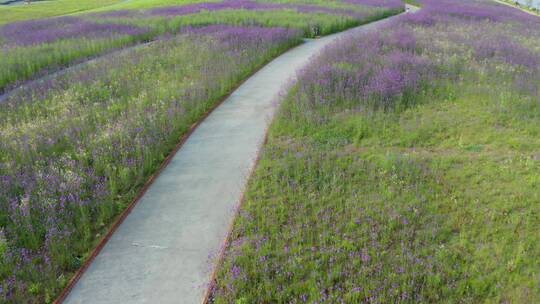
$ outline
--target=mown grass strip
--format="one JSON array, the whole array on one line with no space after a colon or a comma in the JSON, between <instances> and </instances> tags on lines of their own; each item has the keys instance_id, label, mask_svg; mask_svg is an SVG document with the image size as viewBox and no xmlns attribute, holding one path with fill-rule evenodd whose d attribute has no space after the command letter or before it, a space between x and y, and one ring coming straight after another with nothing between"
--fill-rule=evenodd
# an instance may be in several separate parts
<instances>
[{"instance_id":1,"label":"mown grass strip","mask_svg":"<svg viewBox=\"0 0 540 304\"><path fill-rule=\"evenodd\" d=\"M98 14L88 14L10 23L0 27L0 49L2 56L0 63L0 93L6 92L42 75L56 71L77 62L98 56L108 52L152 40L161 35L174 34L186 27L222 24L273 26L288 27L302 30L307 37L323 35L343 30L347 28L400 12L403 8L394 6L384 7L373 7L362 5L344 5L338 6L334 3L324 5L284 3L278 1L258 2L225 0L225 2L205 2L201 4L196 1L189 1L189 5L160 8L161 13L156 13L156 9L124 11L115 11ZM274 9L268 9L263 5L278 6Z\"/></svg>"}]
</instances>

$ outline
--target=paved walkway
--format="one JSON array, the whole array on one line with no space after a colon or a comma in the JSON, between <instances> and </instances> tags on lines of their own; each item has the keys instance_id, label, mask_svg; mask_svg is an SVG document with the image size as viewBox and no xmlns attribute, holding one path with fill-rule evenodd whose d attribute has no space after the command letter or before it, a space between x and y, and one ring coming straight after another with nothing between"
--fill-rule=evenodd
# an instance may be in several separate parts
<instances>
[{"instance_id":1,"label":"paved walkway","mask_svg":"<svg viewBox=\"0 0 540 304\"><path fill-rule=\"evenodd\" d=\"M271 62L242 85L197 128L107 243L67 297L65 303L201 303L214 263L208 256L218 251L226 236L235 208L238 203L274 112L280 90L295 76L297 70L306 64L310 58L335 39L348 33L369 30L389 21L388 19L308 42L289 51Z\"/></svg>"}]
</instances>

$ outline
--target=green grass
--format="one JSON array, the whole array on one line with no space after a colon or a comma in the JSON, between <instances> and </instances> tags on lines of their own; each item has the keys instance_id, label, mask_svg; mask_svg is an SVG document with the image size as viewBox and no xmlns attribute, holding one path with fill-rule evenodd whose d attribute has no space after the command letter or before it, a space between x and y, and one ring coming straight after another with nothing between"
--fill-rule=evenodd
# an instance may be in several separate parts
<instances>
[{"instance_id":1,"label":"green grass","mask_svg":"<svg viewBox=\"0 0 540 304\"><path fill-rule=\"evenodd\" d=\"M537 303L540 298L540 148L540 106L537 95L516 88L514 78L528 68L509 64L500 59L476 59L464 45L452 43L444 25L414 28L419 43L414 51L433 59L453 77L435 77L415 91L397 95L395 106L382 110L360 97L353 100L310 100L312 92L300 84L293 87L286 96L272 125L257 168L251 179L217 278L212 300L216 303L302 303L306 302L385 303ZM449 30L470 38L485 32L466 23ZM317 75L312 82L319 84L323 97L334 80L338 88L343 82L336 76L320 80ZM501 36L510 25L485 23ZM538 41L531 35L522 41L537 51ZM350 68L345 63L337 62L343 75ZM371 56L372 62L380 62L381 58ZM325 59L341 58L333 53ZM324 67L324 61L320 59L314 63ZM359 61L358 66L369 66L367 62Z\"/></svg>"},{"instance_id":2,"label":"green grass","mask_svg":"<svg viewBox=\"0 0 540 304\"><path fill-rule=\"evenodd\" d=\"M0 6L0 24L8 23L16 21L74 14L124 9L130 9L149 8L158 6L175 5L179 5L188 3L203 2L212 2L212 0L130 0L50 0L52 1L34 2L29 5L25 4L6 6Z\"/></svg>"},{"instance_id":3,"label":"green grass","mask_svg":"<svg viewBox=\"0 0 540 304\"><path fill-rule=\"evenodd\" d=\"M407 4L409 4L417 7L421 7L422 5L422 3L418 0L404 0L403 2Z\"/></svg>"}]
</instances>

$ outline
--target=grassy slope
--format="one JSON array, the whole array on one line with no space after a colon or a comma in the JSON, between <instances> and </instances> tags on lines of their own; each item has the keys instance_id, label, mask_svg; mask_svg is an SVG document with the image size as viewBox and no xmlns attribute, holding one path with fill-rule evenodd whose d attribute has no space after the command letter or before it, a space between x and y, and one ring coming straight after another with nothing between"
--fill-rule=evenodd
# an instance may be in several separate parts
<instances>
[{"instance_id":1,"label":"grassy slope","mask_svg":"<svg viewBox=\"0 0 540 304\"><path fill-rule=\"evenodd\" d=\"M52 0L54 1L36 2L29 5L24 4L9 6L0 6L0 24L23 20L65 15L84 12L140 8L147 8L157 6L189 3L194 2L201 2L201 0Z\"/></svg>"},{"instance_id":2,"label":"grassy slope","mask_svg":"<svg viewBox=\"0 0 540 304\"><path fill-rule=\"evenodd\" d=\"M246 303L298 299L304 295L311 300L320 299L321 286L336 286L342 290L325 290L330 294L341 294L347 303L368 299L380 288L376 299L389 303L411 293L427 302L497 302L508 300L514 303L531 303L540 300L538 285L540 253L539 236L540 128L536 122L540 116L540 105L532 100L520 98L508 90L493 91L487 86L476 87L463 83L455 86L444 98L425 97L420 105L400 113L379 113L368 116L339 112L327 122L306 124L300 117L280 115L273 124L262 158L250 183L245 204L236 223L231 247L218 281L219 288L234 290L216 298L218 303L225 303L235 298L246 298ZM230 281L236 267L247 275L246 280ZM349 257L365 252L366 262ZM261 240L262 248L243 240ZM283 292L276 286L286 286Z\"/></svg>"},{"instance_id":3,"label":"grassy slope","mask_svg":"<svg viewBox=\"0 0 540 304\"><path fill-rule=\"evenodd\" d=\"M345 110L338 105L311 109L296 105L294 89L282 105L280 113L273 123L258 167L250 182L217 283L214 302L227 303L239 299L240 303L321 301L353 303L362 302L417 302L480 303L485 302L536 303L540 298L540 246L538 242L540 235L540 125L540 105L534 97L519 93L502 77L468 71L457 81L439 81L432 89L417 93L414 106L389 112Z\"/></svg>"}]
</instances>

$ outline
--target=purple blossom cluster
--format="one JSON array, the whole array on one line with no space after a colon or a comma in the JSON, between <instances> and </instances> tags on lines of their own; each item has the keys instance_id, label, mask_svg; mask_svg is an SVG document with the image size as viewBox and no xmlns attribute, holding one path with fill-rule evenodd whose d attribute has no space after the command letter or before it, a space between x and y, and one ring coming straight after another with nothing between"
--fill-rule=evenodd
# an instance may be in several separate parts
<instances>
[{"instance_id":1,"label":"purple blossom cluster","mask_svg":"<svg viewBox=\"0 0 540 304\"><path fill-rule=\"evenodd\" d=\"M202 27L196 27L188 26L181 30L181 33L191 33L197 35L210 35L221 42L231 48L241 52L245 47L242 43L248 36L253 44L258 43L262 46L268 42L266 41L284 41L290 39L290 37L300 37L302 34L300 30L283 28L281 27L266 28L254 26L250 27L241 26L216 24Z\"/></svg>"},{"instance_id":2,"label":"purple blossom cluster","mask_svg":"<svg viewBox=\"0 0 540 304\"><path fill-rule=\"evenodd\" d=\"M520 90L537 97L540 90L539 82L540 68L540 18L531 15L496 3L481 1L429 1L424 1L426 7L419 12L407 16L402 20L404 26L421 26L426 33L421 44L426 53L443 53L447 58L459 56L463 61L475 59L491 77L503 77L505 82L511 80ZM463 66L470 65L471 62L462 62ZM448 68L451 64L447 62L444 66ZM441 38L443 33L446 41ZM443 40L445 43L436 43ZM473 58L468 58L472 54Z\"/></svg>"},{"instance_id":3,"label":"purple blossom cluster","mask_svg":"<svg viewBox=\"0 0 540 304\"><path fill-rule=\"evenodd\" d=\"M6 24L0 28L0 37L6 44L20 46L45 43L53 42L62 39L92 39L110 37L116 35L129 35L134 36L143 34L149 30L133 25L109 23L97 23L78 17L65 16L67 17L61 17L46 19L41 19L17 22Z\"/></svg>"},{"instance_id":4,"label":"purple blossom cluster","mask_svg":"<svg viewBox=\"0 0 540 304\"><path fill-rule=\"evenodd\" d=\"M344 103L350 106L362 108L367 105L385 109L394 106L398 103L410 103L409 96L429 84L432 80L457 76L455 63L447 63L438 57L442 52L448 58L458 55L465 59L471 52L479 63L496 68L497 62L521 67L518 73L512 69L511 78L522 88L527 88L534 96L540 89L534 83L538 81L538 73L540 69L540 57L539 50L540 30L530 27L533 23L540 26L540 18L531 18L525 13L495 4L475 1L457 1L425 1L425 8L416 13L403 16L378 33L365 34L361 37L349 37L330 47L311 65L300 74L297 89L302 100L313 105L336 104ZM418 36L416 27L424 27L423 36ZM442 35L448 40L443 42L437 35ZM502 73L493 71L494 76Z\"/></svg>"},{"instance_id":5,"label":"purple blossom cluster","mask_svg":"<svg viewBox=\"0 0 540 304\"><path fill-rule=\"evenodd\" d=\"M405 29L400 29L386 33L372 33L364 36L360 39L353 37L346 38L325 50L324 54L300 74L298 85L298 94L308 102L314 105L334 104L343 103L386 108L393 106L397 96L401 96L408 91L418 89L424 81L434 76L435 70L431 60L418 53L415 36L412 31Z\"/></svg>"},{"instance_id":6,"label":"purple blossom cluster","mask_svg":"<svg viewBox=\"0 0 540 304\"><path fill-rule=\"evenodd\" d=\"M490 1L484 1L442 0L438 1L432 0L424 0L422 10L406 17L413 22L428 25L437 22L451 21L457 18L464 22L480 22L484 21L499 22L511 22L516 21L521 23L538 24L538 18L532 15L516 9L510 9L506 6Z\"/></svg>"},{"instance_id":7,"label":"purple blossom cluster","mask_svg":"<svg viewBox=\"0 0 540 304\"><path fill-rule=\"evenodd\" d=\"M520 65L524 67L540 69L540 58L539 53L534 51L515 40L511 37L503 35L491 35L486 33L483 38L480 38L471 42L475 52L475 55L480 59L495 59L504 62L516 65Z\"/></svg>"},{"instance_id":8,"label":"purple blossom cluster","mask_svg":"<svg viewBox=\"0 0 540 304\"><path fill-rule=\"evenodd\" d=\"M425 5L425 11L431 14L438 15L457 16L462 18L475 20L506 21L512 21L529 22L538 23L537 18L520 10L512 9L500 4L489 1L474 1L452 0L444 0L436 1L432 0L422 1Z\"/></svg>"}]
</instances>

